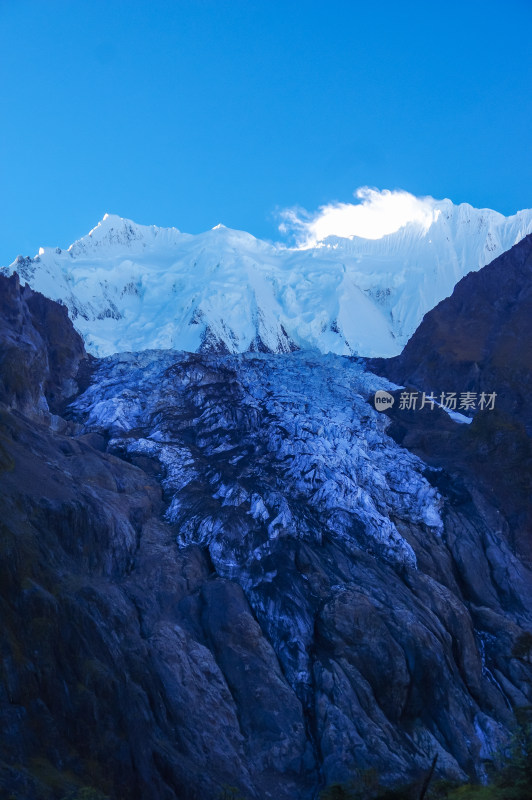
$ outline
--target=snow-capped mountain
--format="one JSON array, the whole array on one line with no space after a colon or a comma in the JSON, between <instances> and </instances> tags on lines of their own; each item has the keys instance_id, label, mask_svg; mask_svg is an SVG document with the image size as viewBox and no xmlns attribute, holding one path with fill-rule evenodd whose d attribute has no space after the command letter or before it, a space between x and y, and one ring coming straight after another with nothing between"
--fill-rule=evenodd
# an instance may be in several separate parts
<instances>
[{"instance_id":1,"label":"snow-capped mountain","mask_svg":"<svg viewBox=\"0 0 532 800\"><path fill-rule=\"evenodd\" d=\"M298 349L316 349L323 352L388 357L399 353L426 313L451 292L458 280L471 270L478 270L532 231L532 209L506 217L494 211L423 198L429 216L405 222L397 231L375 238L327 236L323 241L295 248L258 240L249 234L220 226L196 236L174 229L139 225L108 213L92 231L65 250L42 247L35 258L19 258L3 271L5 275L16 271L34 289L65 304L89 351L101 357L116 352L154 348L237 353L248 351L285 352Z\"/></svg>"}]
</instances>

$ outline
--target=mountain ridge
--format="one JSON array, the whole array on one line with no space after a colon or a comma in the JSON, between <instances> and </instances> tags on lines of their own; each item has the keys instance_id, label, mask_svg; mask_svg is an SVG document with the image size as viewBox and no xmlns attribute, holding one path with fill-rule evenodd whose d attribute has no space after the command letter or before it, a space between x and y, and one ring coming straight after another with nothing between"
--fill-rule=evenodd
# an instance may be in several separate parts
<instances>
[{"instance_id":1,"label":"mountain ridge","mask_svg":"<svg viewBox=\"0 0 532 800\"><path fill-rule=\"evenodd\" d=\"M175 229L141 225L109 213L90 232L66 249L42 247L34 258L19 257L1 272L7 275L17 271L35 290L66 305L74 325L83 337L88 351L99 357L129 350L172 349L200 352L236 353L249 351L282 352L299 349L313 349L342 355L397 356L426 313L453 290L455 284L470 270L477 270L532 231L532 210L523 210L508 218L492 210L431 200L433 211L431 224L412 221L379 238L343 238L330 236L313 247L294 247L262 241L247 233L220 226L195 236Z\"/></svg>"}]
</instances>

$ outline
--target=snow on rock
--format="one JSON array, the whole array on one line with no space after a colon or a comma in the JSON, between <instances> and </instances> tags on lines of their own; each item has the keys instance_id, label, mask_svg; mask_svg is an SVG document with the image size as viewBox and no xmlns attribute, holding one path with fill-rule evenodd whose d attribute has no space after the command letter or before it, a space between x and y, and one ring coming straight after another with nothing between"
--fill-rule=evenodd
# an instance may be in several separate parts
<instances>
[{"instance_id":1,"label":"snow on rock","mask_svg":"<svg viewBox=\"0 0 532 800\"><path fill-rule=\"evenodd\" d=\"M163 487L167 519L174 527L179 546L199 545L207 550L217 574L239 583L275 645L288 681L304 699L312 683L309 655L314 627L304 575L291 588L291 600L277 595L291 552L295 546L332 547L350 554L350 559L367 558L392 570L417 571L417 542L429 548L442 541L441 496L424 477L425 464L386 435L388 417L375 411L367 400L378 388L391 388L389 382L366 372L355 359L309 351L280 354L249 353L233 355L190 354L167 351L116 354L100 361L90 386L70 407L74 418L86 432L97 431L107 436L109 451L144 468L149 459Z\"/></svg>"},{"instance_id":2,"label":"snow on rock","mask_svg":"<svg viewBox=\"0 0 532 800\"><path fill-rule=\"evenodd\" d=\"M167 501L166 517L177 525L181 544L198 543L208 546L219 573L232 576L235 566L251 575L253 562L266 556L270 542L281 536L317 542L324 534L396 564L416 565L415 552L396 527L397 520L424 529L428 537L441 535L440 496L422 475L424 464L386 435L387 417L376 412L365 399L378 387L390 386L349 358L305 352L278 355L252 353L238 356L192 355L154 351L109 357L101 362L92 385L74 404L75 419L84 423L86 430L101 430L110 436L109 449L125 457L148 456L158 463Z\"/></svg>"}]
</instances>

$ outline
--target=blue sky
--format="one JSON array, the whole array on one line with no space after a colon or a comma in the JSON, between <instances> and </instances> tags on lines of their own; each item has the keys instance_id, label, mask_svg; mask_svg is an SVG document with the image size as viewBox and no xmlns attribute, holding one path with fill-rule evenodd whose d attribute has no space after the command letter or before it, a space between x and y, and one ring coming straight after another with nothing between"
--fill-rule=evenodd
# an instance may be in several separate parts
<instances>
[{"instance_id":1,"label":"blue sky","mask_svg":"<svg viewBox=\"0 0 532 800\"><path fill-rule=\"evenodd\" d=\"M303 2L264 0L141 2L135 0L0 0L0 264L10 263L18 253L34 254L40 246L66 246L94 226L107 211L147 224L172 225L194 234L221 222L265 238L278 239L278 210L298 205L312 211L325 203L350 201L357 186L398 189L512 213L532 205L532 60L530 48L531 0L448 2Z\"/></svg>"}]
</instances>

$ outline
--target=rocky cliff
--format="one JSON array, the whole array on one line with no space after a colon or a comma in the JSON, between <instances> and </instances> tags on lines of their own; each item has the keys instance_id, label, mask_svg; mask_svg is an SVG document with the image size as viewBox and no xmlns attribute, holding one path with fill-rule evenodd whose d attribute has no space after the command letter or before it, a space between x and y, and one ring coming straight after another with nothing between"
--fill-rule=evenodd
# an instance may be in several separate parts
<instances>
[{"instance_id":1,"label":"rocky cliff","mask_svg":"<svg viewBox=\"0 0 532 800\"><path fill-rule=\"evenodd\" d=\"M376 769L387 786L422 778L436 753L441 776L483 778L486 763L504 743L512 723L512 708L532 701L531 664L517 646L532 625L532 580L523 554L512 546L512 521L498 509L484 486L449 468L427 463L389 437L390 421L367 402L373 391L388 384L348 358L307 354L219 356L153 351L89 361L62 308L9 279L1 278L0 530L0 670L0 786L7 797L51 799L77 795L84 786L111 798L217 799L238 792L245 798L314 798L324 786ZM446 418L450 437L464 427Z\"/></svg>"},{"instance_id":2,"label":"rocky cliff","mask_svg":"<svg viewBox=\"0 0 532 800\"><path fill-rule=\"evenodd\" d=\"M429 312L400 355L390 359L375 359L368 361L368 367L402 385L440 398L440 392L470 393L475 399L475 408L464 412L475 418L470 426L451 426L441 422L442 415L398 409L398 402L391 414L394 422L389 431L399 441L425 458L439 464L479 486L509 522L512 543L530 563L532 556L532 345L532 236L529 235L480 271L470 273L457 284L452 294ZM488 396L495 392L494 409L479 410L478 406L482 393Z\"/></svg>"}]
</instances>

